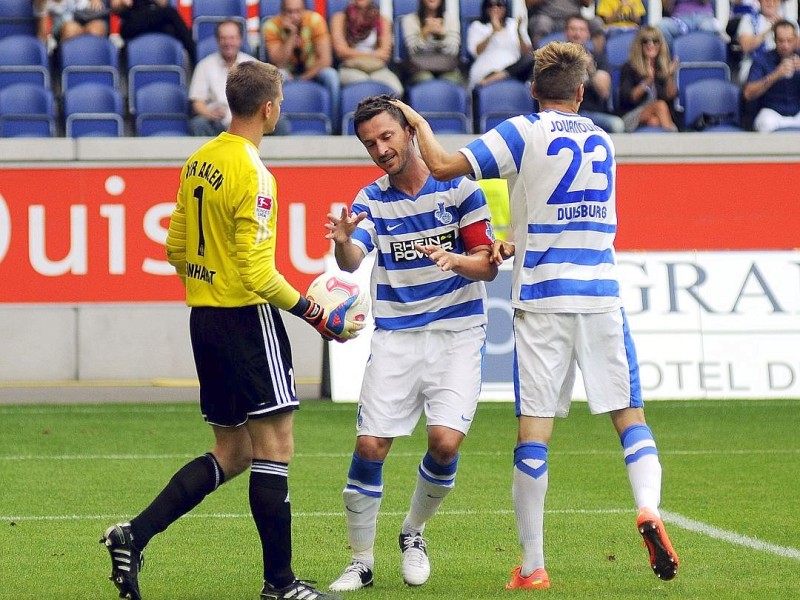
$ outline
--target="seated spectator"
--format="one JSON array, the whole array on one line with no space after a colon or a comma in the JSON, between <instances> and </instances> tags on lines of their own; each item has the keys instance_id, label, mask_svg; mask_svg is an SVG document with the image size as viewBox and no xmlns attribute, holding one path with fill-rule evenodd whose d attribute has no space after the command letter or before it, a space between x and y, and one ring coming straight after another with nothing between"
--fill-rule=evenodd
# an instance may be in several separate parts
<instances>
[{"instance_id":1,"label":"seated spectator","mask_svg":"<svg viewBox=\"0 0 800 600\"><path fill-rule=\"evenodd\" d=\"M50 34L59 43L75 36L86 34L90 34L104 37L108 35L108 20L109 10L102 0L33 0L34 13L37 18L37 35L45 44Z\"/></svg>"},{"instance_id":2,"label":"seated spectator","mask_svg":"<svg viewBox=\"0 0 800 600\"><path fill-rule=\"evenodd\" d=\"M463 82L459 61L460 45L460 25L457 18L446 15L444 0L419 0L418 12L403 15L401 19L401 30L408 55L406 69L411 84L435 78L446 79L459 84Z\"/></svg>"},{"instance_id":3,"label":"seated spectator","mask_svg":"<svg viewBox=\"0 0 800 600\"><path fill-rule=\"evenodd\" d=\"M514 19L507 16L507 0L482 0L480 19L471 22L467 30L467 49L473 60L469 73L469 89L511 77L526 82L532 77L533 61L531 41L523 18Z\"/></svg>"},{"instance_id":4,"label":"seated spectator","mask_svg":"<svg viewBox=\"0 0 800 600\"><path fill-rule=\"evenodd\" d=\"M594 6L594 0L525 0L528 14L528 32L533 48L538 48L542 38L555 32L563 31L566 25L566 21L570 16L581 13L581 8ZM603 22L598 16L590 20L590 29L593 38L603 31Z\"/></svg>"},{"instance_id":5,"label":"seated spectator","mask_svg":"<svg viewBox=\"0 0 800 600\"><path fill-rule=\"evenodd\" d=\"M671 61L669 50L660 29L650 26L643 26L637 33L633 41L627 62L623 65L620 75L620 113L624 122L626 132L632 132L641 126L652 126L674 131L678 131L670 111L678 92L674 74L678 65L677 59Z\"/></svg>"},{"instance_id":6,"label":"seated spectator","mask_svg":"<svg viewBox=\"0 0 800 600\"><path fill-rule=\"evenodd\" d=\"M624 124L621 118L611 113L611 105L612 83L606 56L604 52L595 52L589 43L590 39L589 21L580 15L574 15L566 21L565 35L567 40L585 47L595 60L589 65L588 78L584 84L584 96L578 114L588 117L597 125L610 133L624 133Z\"/></svg>"},{"instance_id":7,"label":"seated spectator","mask_svg":"<svg viewBox=\"0 0 800 600\"><path fill-rule=\"evenodd\" d=\"M399 79L390 69L388 65L392 55L393 37L391 23L381 15L377 4L370 0L350 0L344 11L335 13L331 19L331 34L334 53L340 64L339 69L340 83L344 85L365 80L374 80L388 85L400 96L403 92L403 87Z\"/></svg>"},{"instance_id":8,"label":"seated spectator","mask_svg":"<svg viewBox=\"0 0 800 600\"><path fill-rule=\"evenodd\" d=\"M225 89L228 73L232 67L243 62L256 60L255 58L241 51L242 35L240 24L233 20L219 22L214 30L219 50L203 58L195 67L189 89L189 98L194 115L190 121L190 131L193 136L215 136L226 130L231 121L231 112L228 105ZM276 131L276 135L284 135L288 133L286 120L282 128L280 119Z\"/></svg>"},{"instance_id":9,"label":"seated spectator","mask_svg":"<svg viewBox=\"0 0 800 600\"><path fill-rule=\"evenodd\" d=\"M641 25L642 19L646 13L646 9L642 0L599 0L596 9L596 14L603 19L604 24L607 35L612 35L617 32L636 29Z\"/></svg>"},{"instance_id":10,"label":"seated spectator","mask_svg":"<svg viewBox=\"0 0 800 600\"><path fill-rule=\"evenodd\" d=\"M263 29L263 42L267 51L268 61L280 69L285 80L312 80L324 85L330 94L332 118L334 124L339 123L341 117L339 113L340 89L339 75L332 66L332 51L331 38L326 21L319 13L305 9L304 0L281 0L281 12L267 21Z\"/></svg>"},{"instance_id":11,"label":"seated spectator","mask_svg":"<svg viewBox=\"0 0 800 600\"><path fill-rule=\"evenodd\" d=\"M168 34L180 41L186 50L191 62L195 61L195 44L191 31L178 11L171 5L169 0L110 0L111 11L120 17L120 35L123 40L127 41L143 34L157 32Z\"/></svg>"},{"instance_id":12,"label":"seated spectator","mask_svg":"<svg viewBox=\"0 0 800 600\"><path fill-rule=\"evenodd\" d=\"M754 130L762 132L768 132L787 127L800 127L800 57L798 53L798 32L795 24L787 20L780 20L774 25L773 30L776 45L775 49L759 55L754 59L749 72L748 81L743 91L744 99L749 102L757 101L757 112L754 123Z\"/></svg>"},{"instance_id":13,"label":"seated spectator","mask_svg":"<svg viewBox=\"0 0 800 600\"><path fill-rule=\"evenodd\" d=\"M712 0L662 0L663 13L664 17L657 24L671 49L674 38L693 31L705 31L720 34L721 28L714 15Z\"/></svg>"},{"instance_id":14,"label":"seated spectator","mask_svg":"<svg viewBox=\"0 0 800 600\"><path fill-rule=\"evenodd\" d=\"M761 0L759 12L746 14L741 17L736 33L736 39L743 54L738 71L738 81L743 85L747 83L749 70L754 58L760 54L776 49L773 31L773 25L781 19L781 9L780 0Z\"/></svg>"}]
</instances>

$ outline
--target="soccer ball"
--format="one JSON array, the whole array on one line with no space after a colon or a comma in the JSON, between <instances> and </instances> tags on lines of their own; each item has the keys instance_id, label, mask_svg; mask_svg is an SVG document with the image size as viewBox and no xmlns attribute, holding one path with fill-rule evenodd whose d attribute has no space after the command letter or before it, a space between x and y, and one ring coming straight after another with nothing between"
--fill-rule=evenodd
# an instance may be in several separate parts
<instances>
[{"instance_id":1,"label":"soccer ball","mask_svg":"<svg viewBox=\"0 0 800 600\"><path fill-rule=\"evenodd\" d=\"M346 319L355 322L364 322L369 310L369 299L367 294L357 283L338 274L322 273L310 285L306 295L325 308L334 308L352 296L357 296L356 301L347 309Z\"/></svg>"}]
</instances>

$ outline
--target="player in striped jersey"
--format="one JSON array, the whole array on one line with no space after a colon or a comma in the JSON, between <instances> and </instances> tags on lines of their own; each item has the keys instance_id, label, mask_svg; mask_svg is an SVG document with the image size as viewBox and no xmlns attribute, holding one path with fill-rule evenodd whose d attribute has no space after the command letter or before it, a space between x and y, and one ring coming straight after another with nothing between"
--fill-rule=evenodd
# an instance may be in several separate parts
<instances>
[{"instance_id":1,"label":"player in striped jersey","mask_svg":"<svg viewBox=\"0 0 800 600\"><path fill-rule=\"evenodd\" d=\"M403 580L410 585L425 584L431 571L422 531L454 486L460 447L476 411L481 382L481 361L485 343L486 295L483 281L494 279L498 268L489 260L493 241L488 207L482 190L475 182L463 177L436 182L414 148L414 134L402 114L387 95L363 99L354 116L355 131L376 164L387 174L358 192L350 213L344 209L340 216L329 215L328 238L335 242L335 256L339 267L352 273L370 251L376 254L371 277L371 293L375 327L358 406L356 444L343 494L353 561L330 587L334 591L351 591L372 585L377 516L383 493L382 468L395 437L411 435L424 410L427 422L428 449L419 466L416 486L399 536Z\"/></svg>"},{"instance_id":2,"label":"player in striped jersey","mask_svg":"<svg viewBox=\"0 0 800 600\"><path fill-rule=\"evenodd\" d=\"M187 304L191 307L190 334L200 386L200 406L204 419L212 426L216 442L212 451L184 465L146 509L129 522L110 526L102 537L112 557L112 579L124 599L140 600L138 573L144 549L150 539L201 502L208 493L250 468L249 495L251 510L262 544L264 585L260 598L339 599L296 579L292 569L291 513L288 488L288 469L293 450L293 412L298 408L289 342L278 308L304 318L326 338L342 341L355 336L361 325L345 321L345 311L353 299L335 308L323 308L298 293L275 268L277 197L275 179L260 159L258 147L263 135L274 131L283 97L280 73L274 66L251 60L230 70L225 91L234 117L228 130L204 145L185 162L167 239L167 257L185 284Z\"/></svg>"},{"instance_id":3,"label":"player in striped jersey","mask_svg":"<svg viewBox=\"0 0 800 600\"><path fill-rule=\"evenodd\" d=\"M577 44L553 42L536 51L532 94L538 101L542 112L511 118L455 153L448 153L436 140L426 121L407 105L397 102L416 132L423 159L437 178L445 180L465 174L478 179L500 177L509 181L513 238L520 251L512 243L496 242L492 258L498 263L514 255L512 303L515 309L514 325L515 341L514 379L519 432L514 454L513 500L523 554L522 564L515 568L507 589L549 588L550 582L545 567L543 545L543 512L548 480L548 448L555 418L568 415L577 365L581 368L591 413L609 413L622 444L624 459L638 510L637 527L649 552L651 565L658 578L671 579L677 574L678 558L672 548L659 513L662 471L653 435L645 421L636 354L620 299L613 244L617 225L615 202L616 166L612 139L589 119L578 115L590 56Z\"/></svg>"}]
</instances>

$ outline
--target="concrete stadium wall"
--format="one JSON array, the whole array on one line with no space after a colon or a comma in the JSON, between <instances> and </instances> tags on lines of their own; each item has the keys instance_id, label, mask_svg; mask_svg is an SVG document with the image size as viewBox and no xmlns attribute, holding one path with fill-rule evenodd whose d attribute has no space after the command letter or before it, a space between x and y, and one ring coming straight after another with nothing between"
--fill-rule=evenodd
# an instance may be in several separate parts
<instances>
[{"instance_id":1,"label":"concrete stadium wall","mask_svg":"<svg viewBox=\"0 0 800 600\"><path fill-rule=\"evenodd\" d=\"M170 381L191 384L195 377L188 337L188 309L180 303L95 303L55 304L37 303L0 304L0 386L22 385L32 382L69 382ZM680 134L630 134L614 136L619 164L654 163L696 164L706 162L774 162L798 164L787 176L796 179L800 168L800 133L763 135L750 133L737 134L684 133ZM78 169L105 164L144 166L179 166L203 140L188 138L162 138L94 139L0 140L0 171L48 165ZM260 151L267 165L329 165L342 166L371 164L361 144L353 137L289 138L265 138ZM315 332L290 314L284 318L292 338L296 376L301 397L319 396L323 361L323 343ZM448 149L456 151L474 136L444 136L441 140Z\"/></svg>"}]
</instances>

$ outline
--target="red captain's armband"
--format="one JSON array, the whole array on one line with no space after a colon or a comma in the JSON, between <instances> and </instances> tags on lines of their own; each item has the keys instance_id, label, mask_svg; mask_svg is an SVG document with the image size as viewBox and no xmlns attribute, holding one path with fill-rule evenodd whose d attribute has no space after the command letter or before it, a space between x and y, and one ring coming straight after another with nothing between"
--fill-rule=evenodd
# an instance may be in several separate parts
<instances>
[{"instance_id":1,"label":"red captain's armband","mask_svg":"<svg viewBox=\"0 0 800 600\"><path fill-rule=\"evenodd\" d=\"M464 243L465 249L468 252L479 246L491 246L494 241L494 237L490 221L482 220L466 226L460 229L460 234Z\"/></svg>"}]
</instances>

